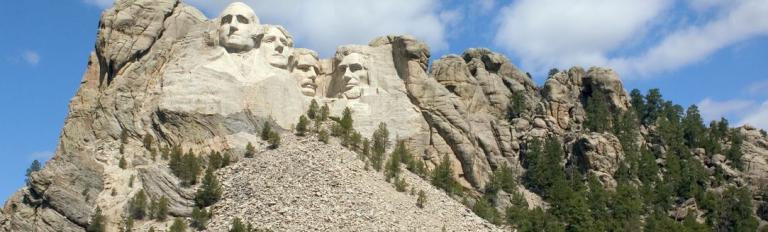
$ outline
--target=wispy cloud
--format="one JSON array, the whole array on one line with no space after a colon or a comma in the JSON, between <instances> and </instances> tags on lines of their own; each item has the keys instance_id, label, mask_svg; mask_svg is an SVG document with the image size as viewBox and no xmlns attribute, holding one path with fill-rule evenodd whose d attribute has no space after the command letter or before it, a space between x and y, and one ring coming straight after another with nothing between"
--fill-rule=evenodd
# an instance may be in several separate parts
<instances>
[{"instance_id":1,"label":"wispy cloud","mask_svg":"<svg viewBox=\"0 0 768 232\"><path fill-rule=\"evenodd\" d=\"M33 51L24 51L21 55L22 60L31 65L37 65L40 61L41 57L40 56L37 52Z\"/></svg>"},{"instance_id":2,"label":"wispy cloud","mask_svg":"<svg viewBox=\"0 0 768 232\"><path fill-rule=\"evenodd\" d=\"M747 114L738 124L741 125L747 124L764 129L768 129L768 101L764 101L758 108L752 112Z\"/></svg>"},{"instance_id":3,"label":"wispy cloud","mask_svg":"<svg viewBox=\"0 0 768 232\"><path fill-rule=\"evenodd\" d=\"M38 152L34 152L30 154L27 156L28 160L32 161L33 160L37 160L43 162L49 159L53 156L53 152L49 151L40 151Z\"/></svg>"},{"instance_id":4,"label":"wispy cloud","mask_svg":"<svg viewBox=\"0 0 768 232\"><path fill-rule=\"evenodd\" d=\"M768 78L764 79L766 80L762 80L751 83L750 85L745 88L746 92L751 95L768 95Z\"/></svg>"},{"instance_id":5,"label":"wispy cloud","mask_svg":"<svg viewBox=\"0 0 768 232\"><path fill-rule=\"evenodd\" d=\"M702 116L706 123L707 122L713 120L717 120L722 117L733 116L740 116L745 114L750 108L754 106L755 102L750 100L739 100L739 99L720 101L713 100L710 98L705 98L697 104L700 110Z\"/></svg>"},{"instance_id":6,"label":"wispy cloud","mask_svg":"<svg viewBox=\"0 0 768 232\"><path fill-rule=\"evenodd\" d=\"M595 0L518 0L502 9L498 19L500 25L495 40L496 44L521 58L524 68L539 72L554 67L567 67L575 65L587 66L596 65L613 67L626 76L637 78L648 77L655 73L674 70L705 59L719 50L754 37L768 35L768 0L739 0L729 1L713 0L691 1L687 4L689 12L707 11L712 13L701 22L689 22L677 25L670 31L661 30L669 25L660 22L678 17L679 12L673 12L673 1L651 0L644 1L624 0L607 1ZM629 54L624 54L620 51L633 44L648 44Z\"/></svg>"},{"instance_id":7,"label":"wispy cloud","mask_svg":"<svg viewBox=\"0 0 768 232\"><path fill-rule=\"evenodd\" d=\"M83 0L84 2L84 3L96 6L100 8L105 9L113 5L114 0Z\"/></svg>"}]
</instances>

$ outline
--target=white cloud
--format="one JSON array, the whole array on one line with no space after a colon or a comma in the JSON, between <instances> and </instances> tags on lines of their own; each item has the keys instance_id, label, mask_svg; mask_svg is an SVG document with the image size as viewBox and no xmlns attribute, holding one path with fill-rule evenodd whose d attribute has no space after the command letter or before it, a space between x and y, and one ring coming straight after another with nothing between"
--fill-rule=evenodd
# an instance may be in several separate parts
<instances>
[{"instance_id":1,"label":"white cloud","mask_svg":"<svg viewBox=\"0 0 768 232\"><path fill-rule=\"evenodd\" d=\"M86 3L89 4L94 5L100 8L105 9L112 6L114 1L115 0L82 0Z\"/></svg>"},{"instance_id":2,"label":"white cloud","mask_svg":"<svg viewBox=\"0 0 768 232\"><path fill-rule=\"evenodd\" d=\"M489 11L495 7L496 1L494 0L476 0L475 2L480 9L481 11L485 12Z\"/></svg>"},{"instance_id":3,"label":"white cloud","mask_svg":"<svg viewBox=\"0 0 768 232\"><path fill-rule=\"evenodd\" d=\"M682 25L671 31L653 31L659 23L672 18L680 12L670 12L672 1L652 0L641 1L629 0L606 1L602 0L520 0L502 9L498 19L500 24L495 40L496 44L520 57L525 68L539 72L554 67L566 68L574 65L589 66L596 65L613 67L625 76L644 77L657 72L673 70L704 59L718 50L753 37L768 34L768 0L743 0L727 1L727 5L720 0L692 1L687 5L695 11L717 10L718 12L699 25ZM654 39L650 37L661 35L659 42L641 50L635 55L628 56L611 54L636 43L646 44Z\"/></svg>"},{"instance_id":4,"label":"white cloud","mask_svg":"<svg viewBox=\"0 0 768 232\"><path fill-rule=\"evenodd\" d=\"M759 128L768 129L768 101L765 101L754 111L750 113L743 117L739 124L740 125L748 124Z\"/></svg>"},{"instance_id":5,"label":"white cloud","mask_svg":"<svg viewBox=\"0 0 768 232\"><path fill-rule=\"evenodd\" d=\"M738 4L722 16L701 26L690 26L667 35L661 42L638 57L618 58L610 61L609 65L625 72L640 74L646 76L654 72L673 70L678 68L704 59L718 50L753 37L768 35L768 1L762 0L743 0L733 4Z\"/></svg>"},{"instance_id":6,"label":"white cloud","mask_svg":"<svg viewBox=\"0 0 768 232\"><path fill-rule=\"evenodd\" d=\"M49 159L53 156L53 152L49 151L42 151L38 152L34 152L28 155L27 158L30 160L37 160L43 162L47 161Z\"/></svg>"},{"instance_id":7,"label":"white cloud","mask_svg":"<svg viewBox=\"0 0 768 232\"><path fill-rule=\"evenodd\" d=\"M601 64L606 62L605 53L617 48L643 31L643 29L667 7L667 1L659 0L647 0L643 1L627 0L604 1L600 0L520 0L502 9L499 16L500 27L495 38L495 43L501 47L510 51L522 58L524 64L538 70L548 69L554 66L561 67L575 65Z\"/></svg>"},{"instance_id":8,"label":"white cloud","mask_svg":"<svg viewBox=\"0 0 768 232\"><path fill-rule=\"evenodd\" d=\"M37 52L33 51L25 51L21 54L21 58L27 63L31 65L37 65L40 61L40 56Z\"/></svg>"},{"instance_id":9,"label":"white cloud","mask_svg":"<svg viewBox=\"0 0 768 232\"><path fill-rule=\"evenodd\" d=\"M444 14L441 20L440 0L401 0L379 1L341 0L318 0L314 1L288 0L259 1L255 0L245 0L244 2L252 7L263 24L274 24L283 25L294 36L297 43L317 51L323 56L331 56L337 46L347 44L366 44L375 37L391 34L411 34L421 40L425 41L435 50L444 50L448 48L448 44L445 38L445 21L451 19ZM190 4L200 8L214 18L230 1L188 0Z\"/></svg>"},{"instance_id":10,"label":"white cloud","mask_svg":"<svg viewBox=\"0 0 768 232\"><path fill-rule=\"evenodd\" d=\"M768 94L768 77L763 80L757 81L750 84L745 88L746 92L751 95L763 95Z\"/></svg>"},{"instance_id":11,"label":"white cloud","mask_svg":"<svg viewBox=\"0 0 768 232\"><path fill-rule=\"evenodd\" d=\"M705 98L697 104L703 119L707 122L714 120L718 120L722 117L725 117L729 115L742 115L749 109L754 106L755 102L748 100L736 100L716 101L709 98Z\"/></svg>"}]
</instances>

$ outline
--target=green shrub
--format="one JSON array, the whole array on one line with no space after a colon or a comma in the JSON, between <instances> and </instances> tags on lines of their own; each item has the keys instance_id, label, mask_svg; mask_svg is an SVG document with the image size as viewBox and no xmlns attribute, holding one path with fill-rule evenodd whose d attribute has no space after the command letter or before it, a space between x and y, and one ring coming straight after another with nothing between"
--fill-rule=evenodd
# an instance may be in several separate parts
<instances>
[{"instance_id":1,"label":"green shrub","mask_svg":"<svg viewBox=\"0 0 768 232\"><path fill-rule=\"evenodd\" d=\"M181 218L175 218L173 224L169 227L168 232L186 232L187 230L187 226Z\"/></svg>"},{"instance_id":2,"label":"green shrub","mask_svg":"<svg viewBox=\"0 0 768 232\"><path fill-rule=\"evenodd\" d=\"M422 190L420 190L418 194L417 203L416 202L417 207L422 208L424 208L425 205L427 200L426 193Z\"/></svg>"},{"instance_id":3,"label":"green shrub","mask_svg":"<svg viewBox=\"0 0 768 232\"><path fill-rule=\"evenodd\" d=\"M212 205L220 199L223 191L212 169L208 169L204 178L201 186L198 190L195 196L195 201L198 206L202 208Z\"/></svg>"},{"instance_id":4,"label":"green shrub","mask_svg":"<svg viewBox=\"0 0 768 232\"><path fill-rule=\"evenodd\" d=\"M326 144L330 143L329 142L329 136L328 131L324 129L320 129L320 131L318 133L318 140Z\"/></svg>"},{"instance_id":5,"label":"green shrub","mask_svg":"<svg viewBox=\"0 0 768 232\"><path fill-rule=\"evenodd\" d=\"M143 189L137 193L129 203L130 213L131 211L131 217L137 219L143 219L146 215L147 217L147 197Z\"/></svg>"},{"instance_id":6,"label":"green shrub","mask_svg":"<svg viewBox=\"0 0 768 232\"><path fill-rule=\"evenodd\" d=\"M280 136L278 132L274 131L269 134L269 136L268 141L270 150L271 149L275 149L279 147L281 143Z\"/></svg>"},{"instance_id":7,"label":"green shrub","mask_svg":"<svg viewBox=\"0 0 768 232\"><path fill-rule=\"evenodd\" d=\"M204 209L202 209L195 207L192 212L191 219L191 227L201 230L205 229L206 226L210 218L210 214Z\"/></svg>"},{"instance_id":8,"label":"green shrub","mask_svg":"<svg viewBox=\"0 0 768 232\"><path fill-rule=\"evenodd\" d=\"M106 231L106 219L101 210L99 207L97 207L94 214L91 217L90 223L86 229L87 232L102 232Z\"/></svg>"},{"instance_id":9,"label":"green shrub","mask_svg":"<svg viewBox=\"0 0 768 232\"><path fill-rule=\"evenodd\" d=\"M253 158L255 154L255 147L249 142L246 146L245 152L244 155L245 158Z\"/></svg>"},{"instance_id":10,"label":"green shrub","mask_svg":"<svg viewBox=\"0 0 768 232\"><path fill-rule=\"evenodd\" d=\"M307 130L308 124L309 122L307 118L303 115L301 115L298 122L296 126L296 134L300 136L304 136Z\"/></svg>"}]
</instances>

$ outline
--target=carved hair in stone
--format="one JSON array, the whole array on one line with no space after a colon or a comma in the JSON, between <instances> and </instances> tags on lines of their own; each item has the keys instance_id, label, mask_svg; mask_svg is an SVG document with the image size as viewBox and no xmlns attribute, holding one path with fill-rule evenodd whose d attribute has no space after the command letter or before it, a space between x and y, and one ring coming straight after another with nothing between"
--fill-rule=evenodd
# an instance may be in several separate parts
<instances>
[{"instance_id":1,"label":"carved hair in stone","mask_svg":"<svg viewBox=\"0 0 768 232\"><path fill-rule=\"evenodd\" d=\"M342 95L348 99L357 99L364 95L364 92L370 84L368 69L367 55L360 48L352 46L347 46L339 49L336 54L335 59L338 64L335 72L338 76L338 79L341 83L341 89Z\"/></svg>"},{"instance_id":2,"label":"carved hair in stone","mask_svg":"<svg viewBox=\"0 0 768 232\"><path fill-rule=\"evenodd\" d=\"M262 28L262 32L259 48L264 54L268 63L274 67L284 69L288 69L288 59L292 52L293 42L292 36L282 26L276 25L274 26L270 25L266 25Z\"/></svg>"},{"instance_id":3,"label":"carved hair in stone","mask_svg":"<svg viewBox=\"0 0 768 232\"><path fill-rule=\"evenodd\" d=\"M289 70L294 78L296 79L303 95L312 97L316 95L317 87L316 79L319 74L318 58L318 54L312 50L301 48L294 49L294 51L289 62Z\"/></svg>"},{"instance_id":4,"label":"carved hair in stone","mask_svg":"<svg viewBox=\"0 0 768 232\"><path fill-rule=\"evenodd\" d=\"M218 31L219 37L219 45L225 48L228 52L233 53L248 52L256 46L255 39L259 32L259 20L252 9L246 4L239 2L234 2L226 7L219 16L220 23Z\"/></svg>"}]
</instances>

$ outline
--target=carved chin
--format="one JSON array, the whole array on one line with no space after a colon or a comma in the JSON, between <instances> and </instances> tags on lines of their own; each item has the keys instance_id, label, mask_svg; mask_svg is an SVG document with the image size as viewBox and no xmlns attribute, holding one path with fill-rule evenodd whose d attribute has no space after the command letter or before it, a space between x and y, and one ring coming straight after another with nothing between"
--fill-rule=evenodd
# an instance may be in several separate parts
<instances>
[{"instance_id":1,"label":"carved chin","mask_svg":"<svg viewBox=\"0 0 768 232\"><path fill-rule=\"evenodd\" d=\"M361 97L362 93L362 91L360 87L353 87L353 88L345 92L344 91L344 96L348 99L357 99Z\"/></svg>"},{"instance_id":2,"label":"carved chin","mask_svg":"<svg viewBox=\"0 0 768 232\"><path fill-rule=\"evenodd\" d=\"M237 41L227 40L229 41L226 41L222 44L223 46L224 47L231 51L246 51L252 49L253 46L250 44Z\"/></svg>"},{"instance_id":3,"label":"carved chin","mask_svg":"<svg viewBox=\"0 0 768 232\"><path fill-rule=\"evenodd\" d=\"M316 89L310 88L305 88L307 87L303 88L302 87L301 91L303 95L311 97L314 97L316 93L315 90Z\"/></svg>"}]
</instances>

